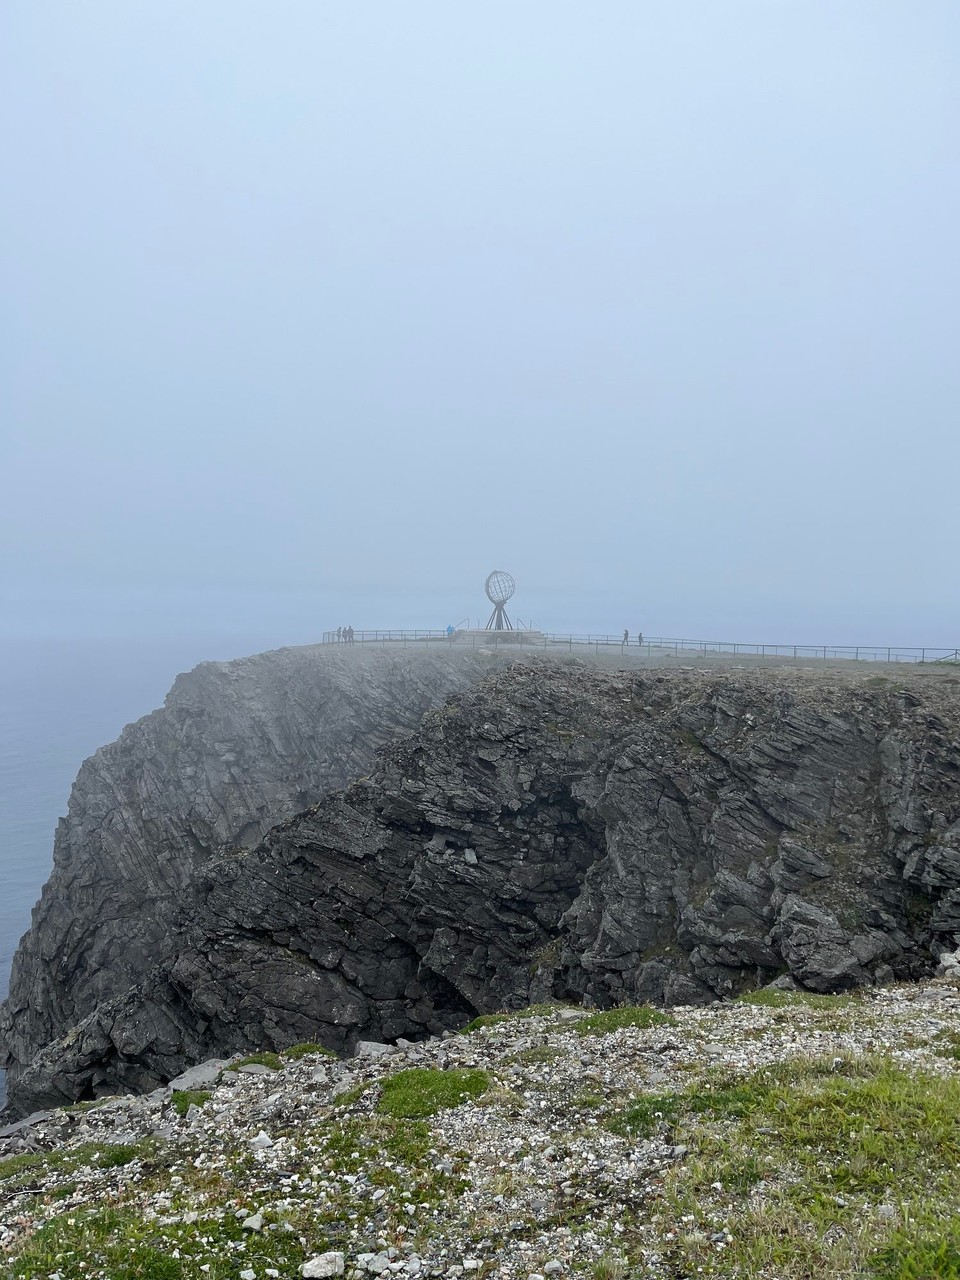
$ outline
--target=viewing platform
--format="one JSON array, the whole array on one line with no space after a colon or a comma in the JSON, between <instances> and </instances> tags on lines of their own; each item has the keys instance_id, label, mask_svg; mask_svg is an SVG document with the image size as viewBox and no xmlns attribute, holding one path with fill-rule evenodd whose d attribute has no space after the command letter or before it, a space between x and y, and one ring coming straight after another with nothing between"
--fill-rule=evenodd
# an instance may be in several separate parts
<instances>
[{"instance_id":1,"label":"viewing platform","mask_svg":"<svg viewBox=\"0 0 960 1280\"><path fill-rule=\"evenodd\" d=\"M538 649L549 652L590 652L660 662L667 660L693 662L699 660L771 660L800 663L870 663L960 666L960 650L954 648L871 645L822 645L718 641L701 641L685 638L632 635L624 642L622 634L582 633L550 633L535 629L494 630L477 628L445 629L372 629L354 631L354 644L367 646L420 645L498 649L502 647ZM334 631L324 631L321 642L326 645L349 645Z\"/></svg>"}]
</instances>

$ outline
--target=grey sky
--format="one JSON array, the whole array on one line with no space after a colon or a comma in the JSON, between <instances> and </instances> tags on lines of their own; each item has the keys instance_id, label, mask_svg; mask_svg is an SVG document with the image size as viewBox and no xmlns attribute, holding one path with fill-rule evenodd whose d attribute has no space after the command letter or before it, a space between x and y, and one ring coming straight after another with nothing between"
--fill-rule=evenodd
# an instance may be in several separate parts
<instances>
[{"instance_id":1,"label":"grey sky","mask_svg":"<svg viewBox=\"0 0 960 1280\"><path fill-rule=\"evenodd\" d=\"M953 644L960 640L957 537L960 249L960 9L955 0L695 0L425 2L294 0L7 0L0 11L2 382L5 574L13 594L120 590L365 592L387 614L397 586L453 593L503 564L526 586L525 609L569 618L707 636L738 631L741 638Z\"/></svg>"}]
</instances>

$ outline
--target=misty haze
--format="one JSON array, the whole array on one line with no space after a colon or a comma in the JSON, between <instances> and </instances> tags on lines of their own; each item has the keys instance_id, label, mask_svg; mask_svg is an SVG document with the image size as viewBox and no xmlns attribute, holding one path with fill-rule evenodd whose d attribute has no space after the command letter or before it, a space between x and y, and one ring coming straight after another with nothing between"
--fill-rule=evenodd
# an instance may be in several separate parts
<instances>
[{"instance_id":1,"label":"misty haze","mask_svg":"<svg viewBox=\"0 0 960 1280\"><path fill-rule=\"evenodd\" d=\"M404 1280L850 1276L960 1278L960 1185L952 1152L960 1105L960 603L957 585L960 10L943 0L508 3L54 1L0 6L0 125L6 176L0 210L0 530L0 1257L17 1279L178 1280L400 1275Z\"/></svg>"}]
</instances>

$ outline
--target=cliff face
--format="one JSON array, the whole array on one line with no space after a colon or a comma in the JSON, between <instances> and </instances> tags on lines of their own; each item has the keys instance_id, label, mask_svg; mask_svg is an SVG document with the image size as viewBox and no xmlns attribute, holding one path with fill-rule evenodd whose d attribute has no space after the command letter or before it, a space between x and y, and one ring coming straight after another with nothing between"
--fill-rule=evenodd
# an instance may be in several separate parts
<instances>
[{"instance_id":1,"label":"cliff face","mask_svg":"<svg viewBox=\"0 0 960 1280\"><path fill-rule=\"evenodd\" d=\"M960 931L960 683L947 672L885 678L782 671L629 673L541 663L502 671L429 713L417 734L384 750L369 775L270 831L255 848L192 861L189 887L168 953L146 979L99 1007L10 1082L16 1108L121 1088L145 1090L204 1056L312 1039L346 1051L359 1039L414 1038L486 1011L552 997L588 997L600 1006L627 1000L703 1003L781 977L821 992L928 973Z\"/></svg>"},{"instance_id":2,"label":"cliff face","mask_svg":"<svg viewBox=\"0 0 960 1280\"><path fill-rule=\"evenodd\" d=\"M417 725L425 710L480 679L497 663L484 653L337 650L317 646L280 650L233 662L204 664L177 679L162 708L125 729L120 738L83 763L56 835L53 872L14 960L8 1000L0 1009L0 1037L13 1070L104 1002L136 983L171 952L171 918L189 899L192 873L224 845L250 848L276 823L313 805L324 795L363 774L380 746Z\"/></svg>"}]
</instances>

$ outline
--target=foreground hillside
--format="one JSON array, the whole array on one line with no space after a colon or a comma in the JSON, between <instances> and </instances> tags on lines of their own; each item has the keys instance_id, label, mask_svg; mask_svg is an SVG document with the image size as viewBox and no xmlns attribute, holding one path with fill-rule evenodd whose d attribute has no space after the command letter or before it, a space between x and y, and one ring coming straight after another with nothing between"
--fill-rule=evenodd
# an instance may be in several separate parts
<instances>
[{"instance_id":1,"label":"foreground hillside","mask_svg":"<svg viewBox=\"0 0 960 1280\"><path fill-rule=\"evenodd\" d=\"M960 1271L960 994L949 979L830 997L770 990L706 1008L624 1008L600 1013L573 1006L546 1006L478 1019L462 1033L396 1046L362 1044L355 1058L339 1062L311 1044L246 1062L213 1063L146 1097L110 1099L37 1117L0 1140L0 1241L8 1275L16 1280L265 1280L269 1277L505 1277L738 1277L762 1280L864 1276L892 1280L952 1280Z\"/></svg>"},{"instance_id":2,"label":"foreground hillside","mask_svg":"<svg viewBox=\"0 0 960 1280\"><path fill-rule=\"evenodd\" d=\"M18 1112L120 1091L147 1092L204 1058L313 1040L347 1054L358 1040L424 1039L480 1013L550 1000L592 1001L598 1007L635 1003L706 1004L788 976L803 989L828 992L927 976L960 934L960 681L950 672L883 677L786 671L612 671L543 661L498 670L427 712L415 734L382 749L365 776L270 830L255 847L209 850L192 861L150 969L138 980L109 962L98 981L105 997L45 1045L27 1044L31 992L21 973L7 1006L5 1039L16 1050L9 1095ZM66 960L41 926L25 945L53 983ZM94 881L76 904L90 921L111 897Z\"/></svg>"}]
</instances>

